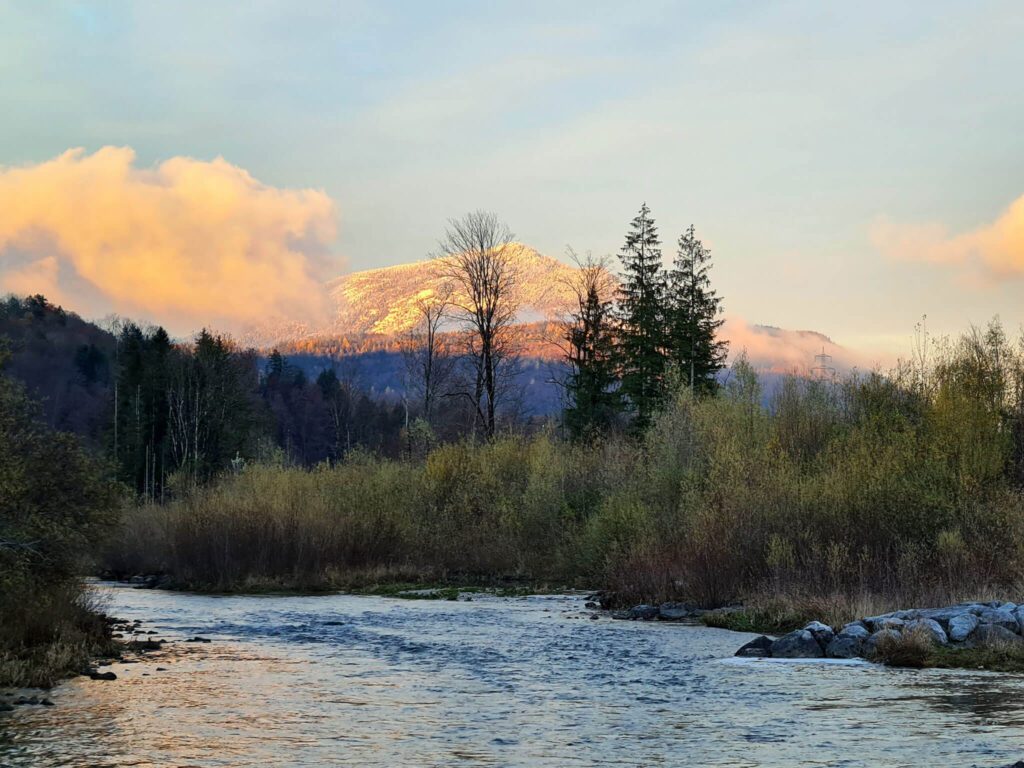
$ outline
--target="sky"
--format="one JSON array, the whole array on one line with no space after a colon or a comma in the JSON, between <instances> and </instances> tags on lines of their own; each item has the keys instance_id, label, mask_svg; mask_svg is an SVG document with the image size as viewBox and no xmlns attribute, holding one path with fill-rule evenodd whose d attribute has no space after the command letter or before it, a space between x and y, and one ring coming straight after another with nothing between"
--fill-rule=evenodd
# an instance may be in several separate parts
<instances>
[{"instance_id":1,"label":"sky","mask_svg":"<svg viewBox=\"0 0 1024 768\"><path fill-rule=\"evenodd\" d=\"M840 344L880 355L904 353L923 314L932 334L955 333L998 315L1015 332L1024 320L1024 44L1024 6L1017 2L822 3L818 2L360 2L0 2L0 290L47 292L74 309L141 314L176 325L247 322L261 316L317 316L325 311L317 286L339 273L422 259L434 249L447 219L481 207L499 213L522 241L554 257L573 249L614 255L641 202L650 205L670 258L675 240L691 222L715 256L713 278L731 319L826 333Z\"/></svg>"}]
</instances>

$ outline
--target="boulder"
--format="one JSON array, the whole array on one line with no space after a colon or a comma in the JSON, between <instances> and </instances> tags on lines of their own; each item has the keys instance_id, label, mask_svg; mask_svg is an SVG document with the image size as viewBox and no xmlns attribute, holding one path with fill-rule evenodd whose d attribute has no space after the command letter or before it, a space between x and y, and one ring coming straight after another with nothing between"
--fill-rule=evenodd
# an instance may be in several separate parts
<instances>
[{"instance_id":1,"label":"boulder","mask_svg":"<svg viewBox=\"0 0 1024 768\"><path fill-rule=\"evenodd\" d=\"M820 658L824 656L824 652L820 645L811 632L805 629L801 629L789 633L774 641L771 646L771 656L775 658Z\"/></svg>"},{"instance_id":2,"label":"boulder","mask_svg":"<svg viewBox=\"0 0 1024 768\"><path fill-rule=\"evenodd\" d=\"M1024 643L1024 639L1006 627L996 624L980 623L969 638L969 643L974 647L984 647L996 645Z\"/></svg>"},{"instance_id":3,"label":"boulder","mask_svg":"<svg viewBox=\"0 0 1024 768\"><path fill-rule=\"evenodd\" d=\"M863 655L863 647L864 643L863 639L855 636L839 634L829 643L824 654L829 658L847 659L859 657Z\"/></svg>"},{"instance_id":4,"label":"boulder","mask_svg":"<svg viewBox=\"0 0 1024 768\"><path fill-rule=\"evenodd\" d=\"M986 624L990 624L1002 627L1016 633L1019 631L1020 626L1016 617L1011 611L1000 608L987 607L982 609L977 612L979 623Z\"/></svg>"},{"instance_id":5,"label":"boulder","mask_svg":"<svg viewBox=\"0 0 1024 768\"><path fill-rule=\"evenodd\" d=\"M1024 633L1024 605L1018 605L1012 612L1014 616L1018 622L1018 632Z\"/></svg>"},{"instance_id":6,"label":"boulder","mask_svg":"<svg viewBox=\"0 0 1024 768\"><path fill-rule=\"evenodd\" d=\"M951 618L948 623L948 636L950 641L960 643L966 641L978 625L978 618L972 613L962 613Z\"/></svg>"},{"instance_id":7,"label":"boulder","mask_svg":"<svg viewBox=\"0 0 1024 768\"><path fill-rule=\"evenodd\" d=\"M928 618L914 619L906 624L907 631L916 631L928 633L935 645L946 645L948 642L947 634L939 624L935 620Z\"/></svg>"},{"instance_id":8,"label":"boulder","mask_svg":"<svg viewBox=\"0 0 1024 768\"><path fill-rule=\"evenodd\" d=\"M896 640L900 638L900 632L891 628L885 628L873 633L864 643L863 649L865 657L871 658L875 653L879 643L885 639L889 639Z\"/></svg>"},{"instance_id":9,"label":"boulder","mask_svg":"<svg viewBox=\"0 0 1024 768\"><path fill-rule=\"evenodd\" d=\"M659 610L658 619L664 621L678 621L693 617L694 613L695 607L684 603L667 602L660 605L658 609Z\"/></svg>"},{"instance_id":10,"label":"boulder","mask_svg":"<svg viewBox=\"0 0 1024 768\"><path fill-rule=\"evenodd\" d=\"M763 635L747 643L740 648L734 655L738 657L767 657L771 655L771 648L774 642L768 637Z\"/></svg>"},{"instance_id":11,"label":"boulder","mask_svg":"<svg viewBox=\"0 0 1024 768\"><path fill-rule=\"evenodd\" d=\"M851 658L863 656L864 643L871 634L860 621L845 625L826 647L826 656L832 658Z\"/></svg>"},{"instance_id":12,"label":"boulder","mask_svg":"<svg viewBox=\"0 0 1024 768\"><path fill-rule=\"evenodd\" d=\"M968 603L959 605L925 610L921 612L921 617L931 619L935 621L948 633L950 628L950 622L954 619L966 615L971 615L971 609L978 606L975 604Z\"/></svg>"},{"instance_id":13,"label":"boulder","mask_svg":"<svg viewBox=\"0 0 1024 768\"><path fill-rule=\"evenodd\" d=\"M829 626L820 622L815 621L805 625L804 630L810 632L814 638L819 644L824 651L835 636L833 629Z\"/></svg>"},{"instance_id":14,"label":"boulder","mask_svg":"<svg viewBox=\"0 0 1024 768\"><path fill-rule=\"evenodd\" d=\"M634 620L650 621L656 619L660 612L658 606L642 604L633 607L629 610L630 618Z\"/></svg>"},{"instance_id":15,"label":"boulder","mask_svg":"<svg viewBox=\"0 0 1024 768\"><path fill-rule=\"evenodd\" d=\"M108 680L110 681L118 679L116 675L112 670L107 672L94 672L89 675L90 678L94 680Z\"/></svg>"},{"instance_id":16,"label":"boulder","mask_svg":"<svg viewBox=\"0 0 1024 768\"><path fill-rule=\"evenodd\" d=\"M865 640L872 634L867 630L863 624L859 622L854 622L843 626L838 634L841 636L847 636L856 637Z\"/></svg>"},{"instance_id":17,"label":"boulder","mask_svg":"<svg viewBox=\"0 0 1024 768\"><path fill-rule=\"evenodd\" d=\"M893 613L894 614L884 614L879 616L864 618L863 622L873 634L885 629L902 630L906 622L904 618ZM905 612L896 612L900 614Z\"/></svg>"}]
</instances>

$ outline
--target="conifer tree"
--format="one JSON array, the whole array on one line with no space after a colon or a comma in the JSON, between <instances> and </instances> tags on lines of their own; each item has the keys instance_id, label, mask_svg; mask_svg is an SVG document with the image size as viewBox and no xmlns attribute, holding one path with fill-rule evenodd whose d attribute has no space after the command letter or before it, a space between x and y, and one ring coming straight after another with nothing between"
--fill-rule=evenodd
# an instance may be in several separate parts
<instances>
[{"instance_id":1,"label":"conifer tree","mask_svg":"<svg viewBox=\"0 0 1024 768\"><path fill-rule=\"evenodd\" d=\"M669 356L690 388L695 394L708 394L718 387L716 375L724 366L727 353L727 342L716 339L717 330L723 325L721 299L711 287L709 272L711 265L711 251L696 237L693 225L678 240L677 254L669 280L669 293L666 303L667 320L666 327L669 338Z\"/></svg>"},{"instance_id":2,"label":"conifer tree","mask_svg":"<svg viewBox=\"0 0 1024 768\"><path fill-rule=\"evenodd\" d=\"M608 271L605 260L588 257L582 261L574 256L580 271L570 287L574 292L577 304L566 323L564 337L567 344L564 351L571 371L565 385L569 403L565 413L565 422L571 434L577 438L603 432L612 425L622 408L616 372L613 306L614 280Z\"/></svg>"},{"instance_id":3,"label":"conifer tree","mask_svg":"<svg viewBox=\"0 0 1024 768\"><path fill-rule=\"evenodd\" d=\"M644 429L663 396L666 361L663 305L666 289L657 229L645 202L632 222L620 255L623 271L618 304L619 324L619 352L621 364L621 390L636 415L636 429Z\"/></svg>"}]
</instances>

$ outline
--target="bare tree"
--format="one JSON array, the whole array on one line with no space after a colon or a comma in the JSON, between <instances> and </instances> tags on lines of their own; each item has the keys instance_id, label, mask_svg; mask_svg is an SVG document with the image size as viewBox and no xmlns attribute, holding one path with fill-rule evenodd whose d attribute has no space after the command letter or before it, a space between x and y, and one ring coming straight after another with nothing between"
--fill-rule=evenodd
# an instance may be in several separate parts
<instances>
[{"instance_id":1,"label":"bare tree","mask_svg":"<svg viewBox=\"0 0 1024 768\"><path fill-rule=\"evenodd\" d=\"M402 347L407 379L406 403L412 394L418 397L422 418L431 423L436 402L445 390L458 359L452 353L450 341L445 337L443 325L451 308L452 289L450 285L444 284L436 295L417 301L415 305L418 321L403 340Z\"/></svg>"},{"instance_id":2,"label":"bare tree","mask_svg":"<svg viewBox=\"0 0 1024 768\"><path fill-rule=\"evenodd\" d=\"M494 436L500 397L514 371L518 350L512 327L518 310L517 289L520 279L518 248L508 227L492 213L477 210L458 219L452 219L440 243L439 273L453 285L452 304L457 318L461 320L469 338L469 356L472 362L472 385L457 393L471 400L486 437Z\"/></svg>"}]
</instances>

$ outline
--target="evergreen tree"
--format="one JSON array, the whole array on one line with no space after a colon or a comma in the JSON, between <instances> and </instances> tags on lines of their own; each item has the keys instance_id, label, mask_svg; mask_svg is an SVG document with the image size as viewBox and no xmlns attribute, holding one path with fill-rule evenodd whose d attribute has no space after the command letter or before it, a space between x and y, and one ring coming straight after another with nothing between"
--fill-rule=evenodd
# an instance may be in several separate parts
<instances>
[{"instance_id":1,"label":"evergreen tree","mask_svg":"<svg viewBox=\"0 0 1024 768\"><path fill-rule=\"evenodd\" d=\"M693 225L678 240L677 254L670 277L666 309L667 317L666 328L669 338L669 355L693 393L704 394L713 392L718 386L716 375L724 366L727 353L727 342L716 340L716 333L723 323L721 300L711 286L709 275L711 260L710 250L696 237Z\"/></svg>"},{"instance_id":2,"label":"evergreen tree","mask_svg":"<svg viewBox=\"0 0 1024 768\"><path fill-rule=\"evenodd\" d=\"M645 202L634 219L620 254L623 270L618 306L619 322L619 353L621 360L621 390L636 414L636 429L644 429L663 396L666 363L663 303L666 291L657 228Z\"/></svg>"},{"instance_id":3,"label":"evergreen tree","mask_svg":"<svg viewBox=\"0 0 1024 768\"><path fill-rule=\"evenodd\" d=\"M565 423L571 434L578 438L605 431L612 425L622 407L616 372L611 279L604 261L588 258L583 261L576 260L580 269L578 278L572 285L578 304L565 328L566 358L571 370L566 385L569 402L565 415Z\"/></svg>"}]
</instances>

